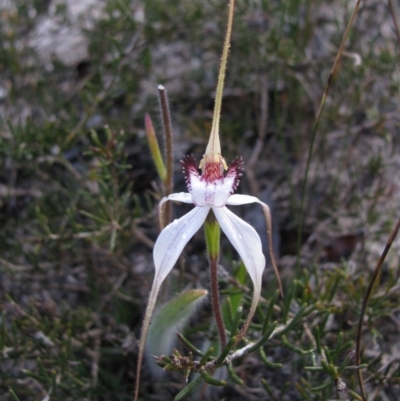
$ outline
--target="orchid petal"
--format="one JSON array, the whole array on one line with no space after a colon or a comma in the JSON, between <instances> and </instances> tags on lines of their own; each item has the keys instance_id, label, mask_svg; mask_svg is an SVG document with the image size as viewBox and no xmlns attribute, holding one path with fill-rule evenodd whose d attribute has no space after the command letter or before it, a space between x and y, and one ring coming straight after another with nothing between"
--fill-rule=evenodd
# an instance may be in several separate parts
<instances>
[{"instance_id":1,"label":"orchid petal","mask_svg":"<svg viewBox=\"0 0 400 401\"><path fill-rule=\"evenodd\" d=\"M164 216L165 212L165 206L166 202L170 200L173 201L180 201L180 202L193 204L192 198L191 194L182 192L178 193L171 194L161 199L158 206L159 213L158 213L160 229L163 229L165 224Z\"/></svg>"},{"instance_id":2,"label":"orchid petal","mask_svg":"<svg viewBox=\"0 0 400 401\"><path fill-rule=\"evenodd\" d=\"M206 206L204 207L196 207L188 213L179 219L175 220L163 229L156 241L153 252L153 257L156 271L154 281L161 284L174 266L184 247L203 224L211 208Z\"/></svg>"},{"instance_id":3,"label":"orchid petal","mask_svg":"<svg viewBox=\"0 0 400 401\"><path fill-rule=\"evenodd\" d=\"M165 198L164 199L172 201L177 201L185 203L193 204L193 202L192 195L189 193L179 192L181 193L174 193Z\"/></svg>"},{"instance_id":4,"label":"orchid petal","mask_svg":"<svg viewBox=\"0 0 400 401\"><path fill-rule=\"evenodd\" d=\"M239 254L242 259L255 287L261 288L261 284L262 274L266 263L264 255L262 251L262 244L259 236L253 227L238 217L228 209L226 207L218 208L214 207L213 211L223 231Z\"/></svg>"},{"instance_id":5,"label":"orchid petal","mask_svg":"<svg viewBox=\"0 0 400 401\"><path fill-rule=\"evenodd\" d=\"M248 195L235 194L230 196L226 204L229 205L234 205L234 206L252 203L263 203L256 197Z\"/></svg>"}]
</instances>

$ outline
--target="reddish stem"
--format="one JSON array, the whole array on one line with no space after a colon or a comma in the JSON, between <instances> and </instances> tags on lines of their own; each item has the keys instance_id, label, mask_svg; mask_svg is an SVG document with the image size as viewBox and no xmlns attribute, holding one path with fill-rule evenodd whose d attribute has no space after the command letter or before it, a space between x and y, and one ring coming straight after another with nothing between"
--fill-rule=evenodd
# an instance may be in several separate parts
<instances>
[{"instance_id":1,"label":"reddish stem","mask_svg":"<svg viewBox=\"0 0 400 401\"><path fill-rule=\"evenodd\" d=\"M210 268L211 290L211 296L213 309L218 331L220 339L221 349L222 350L226 347L226 339L225 328L221 311L221 307L220 302L218 284L218 257L215 258L210 258Z\"/></svg>"}]
</instances>

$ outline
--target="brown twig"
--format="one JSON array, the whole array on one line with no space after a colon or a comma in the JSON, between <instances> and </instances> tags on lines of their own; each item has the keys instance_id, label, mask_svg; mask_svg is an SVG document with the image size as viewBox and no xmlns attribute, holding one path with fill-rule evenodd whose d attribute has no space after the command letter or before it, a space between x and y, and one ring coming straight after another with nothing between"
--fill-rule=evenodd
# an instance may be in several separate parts
<instances>
[{"instance_id":1,"label":"brown twig","mask_svg":"<svg viewBox=\"0 0 400 401\"><path fill-rule=\"evenodd\" d=\"M362 328L366 309L368 301L377 278L387 255L398 232L400 228L400 216L390 235L386 245L378 261L366 292L363 301L361 309L359 321L357 330L356 345L356 364L359 365L361 364L361 340ZM361 369L358 369L357 372L361 394L364 401L368 399L367 398L364 387L362 373Z\"/></svg>"},{"instance_id":2,"label":"brown twig","mask_svg":"<svg viewBox=\"0 0 400 401\"><path fill-rule=\"evenodd\" d=\"M297 248L299 251L300 248L304 218L303 213L306 189L307 180L312 158L315 141L319 124L329 90L332 84L333 79L338 68L344 49L345 44L347 40L361 2L361 0L357 0L355 6L351 15L350 20L343 35L341 43L336 56L324 91L322 97L312 133L311 141L307 158L306 167L301 193L301 198L299 212L299 221L297 235ZM299 263L300 252L298 255L296 265L297 267Z\"/></svg>"}]
</instances>

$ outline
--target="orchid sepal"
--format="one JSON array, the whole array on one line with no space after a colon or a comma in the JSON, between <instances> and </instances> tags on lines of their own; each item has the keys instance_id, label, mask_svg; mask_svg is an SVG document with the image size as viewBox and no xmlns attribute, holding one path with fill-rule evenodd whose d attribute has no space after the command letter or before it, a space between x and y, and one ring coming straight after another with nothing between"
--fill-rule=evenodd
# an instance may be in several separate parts
<instances>
[{"instance_id":1,"label":"orchid sepal","mask_svg":"<svg viewBox=\"0 0 400 401\"><path fill-rule=\"evenodd\" d=\"M284 296L283 287L278 269L276 264L275 257L273 252L272 243L272 219L271 212L269 206L265 203L261 201L256 197L248 195L233 194L230 197L226 205L240 205L253 203L257 203L261 205L264 214L267 230L268 240L270 244L269 249L270 257L271 261L278 284L280 294L283 299Z\"/></svg>"},{"instance_id":2,"label":"orchid sepal","mask_svg":"<svg viewBox=\"0 0 400 401\"><path fill-rule=\"evenodd\" d=\"M228 238L240 256L253 282L253 295L251 307L244 324L236 338L236 343L240 341L245 335L256 310L261 294L262 280L262 276L265 266L265 258L263 253L261 240L254 228L234 214L229 209L225 208L214 208L213 210L222 230Z\"/></svg>"},{"instance_id":3,"label":"orchid sepal","mask_svg":"<svg viewBox=\"0 0 400 401\"><path fill-rule=\"evenodd\" d=\"M261 239L255 229L224 206L223 208L213 208L213 211L223 231L240 256L250 276L255 287L261 287L262 274L265 267L265 258L262 249Z\"/></svg>"},{"instance_id":4,"label":"orchid sepal","mask_svg":"<svg viewBox=\"0 0 400 401\"><path fill-rule=\"evenodd\" d=\"M183 249L187 243L200 228L203 224L210 210L210 206L206 206L202 207L196 207L179 219L177 219L172 222L163 229L158 237L153 250L153 256L155 267L155 276L154 281L158 281L162 283L173 267L181 254Z\"/></svg>"}]
</instances>

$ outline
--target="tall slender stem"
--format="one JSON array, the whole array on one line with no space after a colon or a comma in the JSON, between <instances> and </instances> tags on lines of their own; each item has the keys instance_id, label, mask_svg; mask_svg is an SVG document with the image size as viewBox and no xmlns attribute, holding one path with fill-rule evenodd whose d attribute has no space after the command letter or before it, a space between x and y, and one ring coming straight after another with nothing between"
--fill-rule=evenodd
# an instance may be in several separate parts
<instances>
[{"instance_id":1,"label":"tall slender stem","mask_svg":"<svg viewBox=\"0 0 400 401\"><path fill-rule=\"evenodd\" d=\"M213 310L218 331L220 340L221 350L226 347L226 337L225 328L221 311L221 308L218 285L218 265L219 255L220 233L220 227L212 211L210 211L205 223L204 228L207 247L210 264L211 297Z\"/></svg>"},{"instance_id":2,"label":"tall slender stem","mask_svg":"<svg viewBox=\"0 0 400 401\"><path fill-rule=\"evenodd\" d=\"M221 350L225 348L226 344L226 339L225 328L222 316L221 309L219 294L218 283L218 259L210 260L210 269L211 291L212 305L219 335L220 340Z\"/></svg>"}]
</instances>

